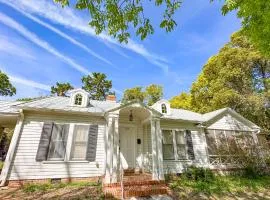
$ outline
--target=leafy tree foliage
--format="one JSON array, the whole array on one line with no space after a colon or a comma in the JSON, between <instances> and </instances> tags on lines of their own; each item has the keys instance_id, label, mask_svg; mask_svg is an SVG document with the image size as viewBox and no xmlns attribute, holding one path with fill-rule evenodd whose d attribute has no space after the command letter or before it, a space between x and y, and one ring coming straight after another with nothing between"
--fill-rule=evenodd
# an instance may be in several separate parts
<instances>
[{"instance_id":1,"label":"leafy tree foliage","mask_svg":"<svg viewBox=\"0 0 270 200\"><path fill-rule=\"evenodd\" d=\"M14 96L12 95L16 94L16 88L11 84L8 76L4 73L0 71L0 95L3 96Z\"/></svg>"},{"instance_id":2,"label":"leafy tree foliage","mask_svg":"<svg viewBox=\"0 0 270 200\"><path fill-rule=\"evenodd\" d=\"M52 86L51 89L51 94L57 94L57 96L66 96L66 94L68 91L73 89L73 85L72 87L70 83L61 83L57 82L56 85L57 86Z\"/></svg>"},{"instance_id":3,"label":"leafy tree foliage","mask_svg":"<svg viewBox=\"0 0 270 200\"><path fill-rule=\"evenodd\" d=\"M270 58L270 1L268 0L226 0L224 5L222 9L223 14L227 14L228 12L233 10L237 10L238 17L242 19L242 24L243 32L247 37L251 39L251 40L262 53Z\"/></svg>"},{"instance_id":4,"label":"leafy tree foliage","mask_svg":"<svg viewBox=\"0 0 270 200\"><path fill-rule=\"evenodd\" d=\"M192 109L191 106L191 95L189 93L183 92L177 96L173 97L170 101L171 107L176 108L181 108L189 110Z\"/></svg>"},{"instance_id":5,"label":"leafy tree foliage","mask_svg":"<svg viewBox=\"0 0 270 200\"><path fill-rule=\"evenodd\" d=\"M124 92L124 94L122 100L123 103L127 103L129 101L137 100L143 102L144 102L146 96L144 92L142 91L142 87L133 87L135 88L126 89Z\"/></svg>"},{"instance_id":6,"label":"leafy tree foliage","mask_svg":"<svg viewBox=\"0 0 270 200\"><path fill-rule=\"evenodd\" d=\"M112 82L111 80L107 80L107 76L103 73L100 73L94 72L90 75L84 76L82 78L83 87L82 88L88 92L89 92L90 96L91 99L98 100L105 100L107 95L112 93L110 91L110 90L112 87Z\"/></svg>"},{"instance_id":7,"label":"leafy tree foliage","mask_svg":"<svg viewBox=\"0 0 270 200\"><path fill-rule=\"evenodd\" d=\"M154 34L154 29L151 23L149 18L145 15L144 11L145 5L142 4L148 3L141 0L77 0L75 2L75 8L82 10L88 10L90 16L90 20L89 25L95 29L96 34L101 34L104 30L110 35L116 38L121 42L128 42L128 38L130 37L130 28L132 27L136 30L136 35L140 37L143 41L149 34ZM176 23L173 18L176 11L180 6L182 0L155 0L153 1L149 0L149 3L156 5L154 6L165 8L164 13L163 11L162 19L159 26L164 29L168 32L172 31L176 25ZM53 0L56 2L61 3L62 6L66 6L70 4L70 0Z\"/></svg>"},{"instance_id":8,"label":"leafy tree foliage","mask_svg":"<svg viewBox=\"0 0 270 200\"><path fill-rule=\"evenodd\" d=\"M193 84L190 91L190 98L182 98L186 95L181 93L179 100L184 102L177 102L177 96L170 101L174 102L171 107L185 107L185 105L190 105L190 108L195 111L203 113L208 112L225 107L231 107L244 116L257 124L266 130L270 130L270 97L269 93L270 67L270 60L263 56L251 43L245 36L238 32L232 35L230 43L228 43L220 50L218 54L210 58L204 67L197 79Z\"/></svg>"},{"instance_id":9,"label":"leafy tree foliage","mask_svg":"<svg viewBox=\"0 0 270 200\"><path fill-rule=\"evenodd\" d=\"M124 92L124 95L122 101L123 102L125 103L129 101L136 100L147 103L147 105L151 106L152 105L156 102L162 98L163 94L163 90L162 86L154 84L151 84L144 89L143 87L136 87L128 89L127 88Z\"/></svg>"},{"instance_id":10,"label":"leafy tree foliage","mask_svg":"<svg viewBox=\"0 0 270 200\"><path fill-rule=\"evenodd\" d=\"M148 86L147 86L145 90L146 96L148 102L146 103L150 106L153 105L153 104L161 99L163 95L163 90L162 86L153 84L152 84Z\"/></svg>"}]
</instances>

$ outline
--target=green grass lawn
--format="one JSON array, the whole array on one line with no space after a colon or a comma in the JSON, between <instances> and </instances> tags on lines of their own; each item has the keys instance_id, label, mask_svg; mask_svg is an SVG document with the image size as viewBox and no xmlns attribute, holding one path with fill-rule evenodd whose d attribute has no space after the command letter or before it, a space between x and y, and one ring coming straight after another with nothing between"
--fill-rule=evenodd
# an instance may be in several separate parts
<instances>
[{"instance_id":1,"label":"green grass lawn","mask_svg":"<svg viewBox=\"0 0 270 200\"><path fill-rule=\"evenodd\" d=\"M211 180L206 180L206 181L202 179L198 180L192 180L185 177L178 177L173 179L169 181L169 186L174 192L178 198L187 198L190 196L203 195L208 197L210 196L214 196L218 198L227 196L227 195L232 197L237 196L243 197L243 195L248 195L252 196L254 194L259 195L257 194L262 193L262 199L269 199L263 197L264 194L268 196L270 194L266 194L270 188L270 176L262 176L255 178L247 178L239 176L216 176Z\"/></svg>"}]
</instances>

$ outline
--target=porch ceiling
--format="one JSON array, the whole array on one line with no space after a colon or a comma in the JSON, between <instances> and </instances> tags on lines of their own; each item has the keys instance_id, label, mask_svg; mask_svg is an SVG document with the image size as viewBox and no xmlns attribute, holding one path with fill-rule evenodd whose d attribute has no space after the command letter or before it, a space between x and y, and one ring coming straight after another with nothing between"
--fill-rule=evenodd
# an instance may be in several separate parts
<instances>
[{"instance_id":1,"label":"porch ceiling","mask_svg":"<svg viewBox=\"0 0 270 200\"><path fill-rule=\"evenodd\" d=\"M126 107L122 109L121 109L119 114L123 116L129 116L132 111L132 113L133 117L138 118L142 120L144 120L150 117L151 115L150 111L142 107L136 107L128 106L130 107Z\"/></svg>"},{"instance_id":2,"label":"porch ceiling","mask_svg":"<svg viewBox=\"0 0 270 200\"><path fill-rule=\"evenodd\" d=\"M19 116L15 115L1 115L0 113L0 127L11 128L15 127L17 121L17 117Z\"/></svg>"}]
</instances>

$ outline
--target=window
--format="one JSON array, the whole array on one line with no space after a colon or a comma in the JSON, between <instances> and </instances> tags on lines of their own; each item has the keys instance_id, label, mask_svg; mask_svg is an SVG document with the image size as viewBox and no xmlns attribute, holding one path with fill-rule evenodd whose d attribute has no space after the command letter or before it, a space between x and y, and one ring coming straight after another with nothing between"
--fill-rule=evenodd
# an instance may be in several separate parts
<instances>
[{"instance_id":1,"label":"window","mask_svg":"<svg viewBox=\"0 0 270 200\"><path fill-rule=\"evenodd\" d=\"M52 131L48 154L48 160L64 160L65 153L66 149L66 144L68 133L68 128L66 128L66 126L62 124L54 124Z\"/></svg>"},{"instance_id":2,"label":"window","mask_svg":"<svg viewBox=\"0 0 270 200\"><path fill-rule=\"evenodd\" d=\"M167 113L167 108L165 104L162 104L161 107L162 113Z\"/></svg>"},{"instance_id":3,"label":"window","mask_svg":"<svg viewBox=\"0 0 270 200\"><path fill-rule=\"evenodd\" d=\"M186 145L185 132L183 131L176 131L175 134L176 141L177 151L178 159L185 159L187 158L186 151Z\"/></svg>"},{"instance_id":4,"label":"window","mask_svg":"<svg viewBox=\"0 0 270 200\"><path fill-rule=\"evenodd\" d=\"M81 94L77 94L75 97L75 101L74 104L77 105L82 105L82 95Z\"/></svg>"},{"instance_id":5,"label":"window","mask_svg":"<svg viewBox=\"0 0 270 200\"><path fill-rule=\"evenodd\" d=\"M163 141L162 139L163 145L163 156L164 160L170 160L175 159L174 154L173 137L173 132L170 130L163 130Z\"/></svg>"},{"instance_id":6,"label":"window","mask_svg":"<svg viewBox=\"0 0 270 200\"><path fill-rule=\"evenodd\" d=\"M85 160L86 158L87 145L88 141L89 126L87 125L75 125L73 138L73 142L71 155L71 159L74 160Z\"/></svg>"}]
</instances>

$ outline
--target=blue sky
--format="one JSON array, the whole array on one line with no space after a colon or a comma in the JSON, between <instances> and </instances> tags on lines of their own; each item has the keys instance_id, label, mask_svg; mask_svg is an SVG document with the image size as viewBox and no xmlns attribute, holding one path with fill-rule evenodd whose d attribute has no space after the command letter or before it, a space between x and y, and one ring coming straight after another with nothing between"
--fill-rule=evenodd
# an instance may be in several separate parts
<instances>
[{"instance_id":1,"label":"blue sky","mask_svg":"<svg viewBox=\"0 0 270 200\"><path fill-rule=\"evenodd\" d=\"M50 87L57 82L69 82L76 87L81 87L81 77L92 72L104 72L113 82L113 87L119 99L126 88L137 86L146 86L153 83L162 85L164 89L164 98L168 99L183 91L187 91L200 72L203 66L212 55L216 54L221 47L229 40L231 34L240 28L240 22L234 12L222 17L220 9L222 1L211 3L207 0L185 0L175 16L178 25L173 32L167 33L157 27L163 8L154 8L150 3L146 3L146 15L149 16L155 26L155 34L143 41L133 36L128 44L120 44L106 33L96 36L92 28L87 26L88 18L87 13L77 11L70 8L63 9L59 6L54 4L52 0L29 0L0 0L0 70L8 74L12 82L17 89L17 94L12 99L50 94ZM0 97L5 100L11 97Z\"/></svg>"}]
</instances>

